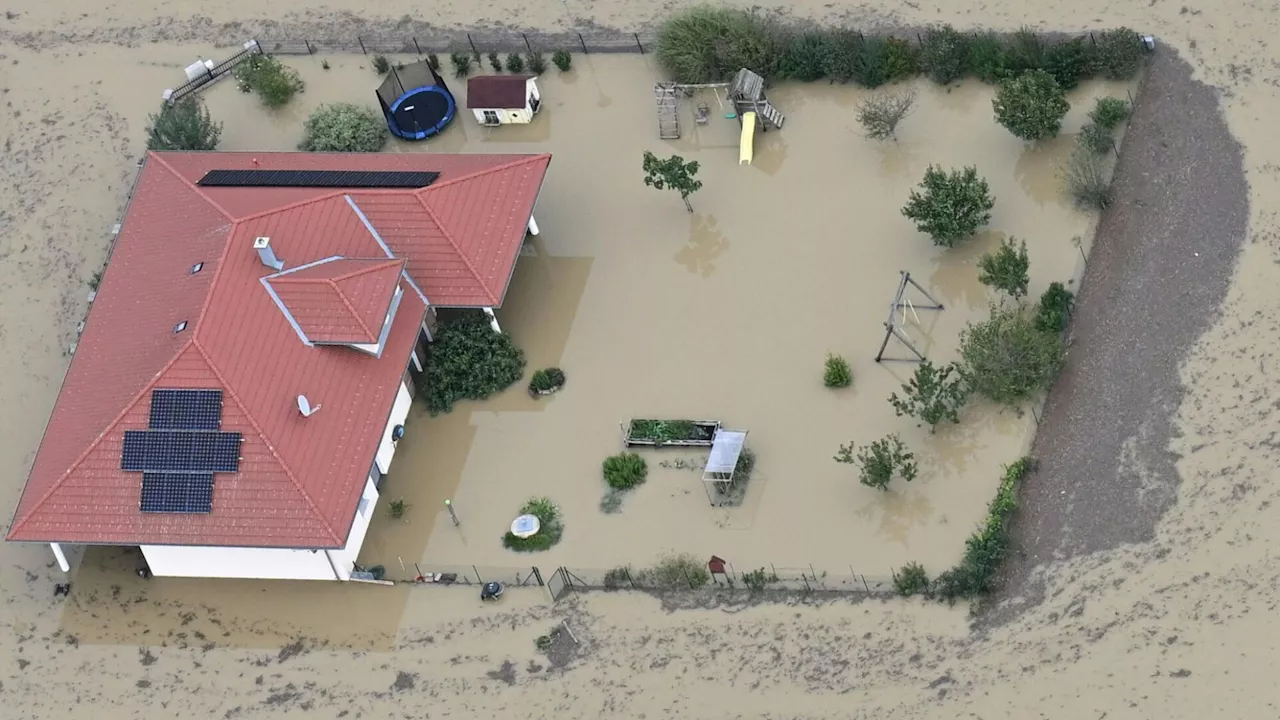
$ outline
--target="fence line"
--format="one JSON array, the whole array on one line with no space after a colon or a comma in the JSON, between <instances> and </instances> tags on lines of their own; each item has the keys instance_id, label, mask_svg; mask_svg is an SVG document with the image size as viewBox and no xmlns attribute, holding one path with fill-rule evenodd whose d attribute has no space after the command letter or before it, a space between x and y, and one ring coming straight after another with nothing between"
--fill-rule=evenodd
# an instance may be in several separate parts
<instances>
[{"instance_id":1,"label":"fence line","mask_svg":"<svg viewBox=\"0 0 1280 720\"><path fill-rule=\"evenodd\" d=\"M852 567L835 572L812 567L785 567L772 565L752 566L750 570L742 570L726 563L723 573L712 573L710 580L687 574L677 574L673 577L660 577L625 566L608 569L563 566L555 571L556 579L547 579L554 595L561 584L570 590L613 590L622 589L686 591L708 588L854 593L866 595L892 594L895 590L892 574L885 575L857 573Z\"/></svg>"},{"instance_id":2,"label":"fence line","mask_svg":"<svg viewBox=\"0 0 1280 720\"><path fill-rule=\"evenodd\" d=\"M213 82L223 75L231 71L238 65L255 55L260 55L263 51L258 43L254 39L243 44L244 48L227 59L212 65L202 65L204 73L192 79L175 89L167 90L164 94L164 99L167 103L171 104Z\"/></svg>"},{"instance_id":3,"label":"fence line","mask_svg":"<svg viewBox=\"0 0 1280 720\"><path fill-rule=\"evenodd\" d=\"M285 55L312 55L317 53L414 54L465 52L477 55L500 53L552 52L559 50L587 53L649 53L656 41L656 36L645 33L584 34L580 32L547 33L514 31L506 33L485 33L457 32L431 36L408 36L392 34L361 35L342 37L288 37L259 41L264 52Z\"/></svg>"}]
</instances>

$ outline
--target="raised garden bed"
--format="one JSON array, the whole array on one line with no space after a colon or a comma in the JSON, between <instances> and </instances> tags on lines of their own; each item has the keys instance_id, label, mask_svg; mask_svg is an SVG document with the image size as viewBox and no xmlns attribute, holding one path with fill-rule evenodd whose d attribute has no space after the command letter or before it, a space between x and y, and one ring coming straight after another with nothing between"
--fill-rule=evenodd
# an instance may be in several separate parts
<instances>
[{"instance_id":1,"label":"raised garden bed","mask_svg":"<svg viewBox=\"0 0 1280 720\"><path fill-rule=\"evenodd\" d=\"M720 427L720 421L634 419L625 428L626 432L624 440L627 447L711 447L715 434Z\"/></svg>"}]
</instances>

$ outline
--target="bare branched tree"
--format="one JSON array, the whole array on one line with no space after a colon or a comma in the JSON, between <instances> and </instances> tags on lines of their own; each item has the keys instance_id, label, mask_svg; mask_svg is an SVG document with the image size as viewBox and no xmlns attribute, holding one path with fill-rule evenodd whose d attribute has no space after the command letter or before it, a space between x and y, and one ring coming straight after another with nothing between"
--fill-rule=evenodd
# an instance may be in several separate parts
<instances>
[{"instance_id":1,"label":"bare branched tree","mask_svg":"<svg viewBox=\"0 0 1280 720\"><path fill-rule=\"evenodd\" d=\"M916 97L914 91L906 92L883 92L875 94L859 103L857 119L865 130L865 136L871 140L896 139L895 134L897 125L914 110Z\"/></svg>"}]
</instances>

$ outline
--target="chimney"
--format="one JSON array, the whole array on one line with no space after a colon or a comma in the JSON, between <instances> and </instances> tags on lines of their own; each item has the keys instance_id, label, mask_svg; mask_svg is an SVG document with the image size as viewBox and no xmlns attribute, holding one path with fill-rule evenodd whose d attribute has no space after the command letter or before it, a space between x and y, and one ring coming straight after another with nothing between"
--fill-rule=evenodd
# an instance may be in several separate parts
<instances>
[{"instance_id":1,"label":"chimney","mask_svg":"<svg viewBox=\"0 0 1280 720\"><path fill-rule=\"evenodd\" d=\"M257 252L262 263L276 271L282 270L284 266L284 262L276 257L275 253L270 246L270 237L260 236L255 239L253 247Z\"/></svg>"},{"instance_id":2,"label":"chimney","mask_svg":"<svg viewBox=\"0 0 1280 720\"><path fill-rule=\"evenodd\" d=\"M311 405L306 396L301 394L297 396L297 402L298 408L303 417L309 417L317 412L321 408L321 404Z\"/></svg>"}]
</instances>

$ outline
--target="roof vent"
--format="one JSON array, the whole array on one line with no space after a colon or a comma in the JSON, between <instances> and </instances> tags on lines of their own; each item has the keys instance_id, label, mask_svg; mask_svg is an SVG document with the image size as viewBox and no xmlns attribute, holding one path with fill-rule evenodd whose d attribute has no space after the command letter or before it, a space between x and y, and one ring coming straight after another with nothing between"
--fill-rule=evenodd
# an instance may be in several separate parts
<instances>
[{"instance_id":1,"label":"roof vent","mask_svg":"<svg viewBox=\"0 0 1280 720\"><path fill-rule=\"evenodd\" d=\"M277 271L283 270L284 262L277 258L273 250L270 246L270 237L264 236L260 236L255 239L253 247L257 252L261 261L264 265Z\"/></svg>"},{"instance_id":2,"label":"roof vent","mask_svg":"<svg viewBox=\"0 0 1280 720\"><path fill-rule=\"evenodd\" d=\"M297 395L297 402L298 408L303 417L309 417L317 412L321 408L321 404L312 405L305 395Z\"/></svg>"}]
</instances>

